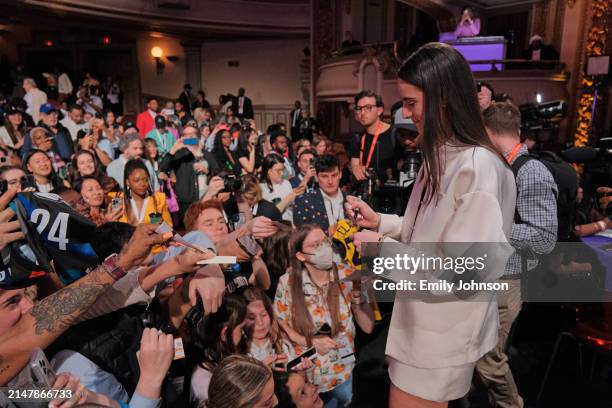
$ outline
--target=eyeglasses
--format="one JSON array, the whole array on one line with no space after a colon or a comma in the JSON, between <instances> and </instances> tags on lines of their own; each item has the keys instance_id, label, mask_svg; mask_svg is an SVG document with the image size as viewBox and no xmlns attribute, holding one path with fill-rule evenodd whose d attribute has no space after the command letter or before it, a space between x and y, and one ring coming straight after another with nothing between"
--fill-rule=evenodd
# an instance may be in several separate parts
<instances>
[{"instance_id":1,"label":"eyeglasses","mask_svg":"<svg viewBox=\"0 0 612 408\"><path fill-rule=\"evenodd\" d=\"M377 106L369 104L367 105L359 106L355 106L354 109L354 111L358 114L362 112L368 113L372 111L372 109L376 107Z\"/></svg>"}]
</instances>

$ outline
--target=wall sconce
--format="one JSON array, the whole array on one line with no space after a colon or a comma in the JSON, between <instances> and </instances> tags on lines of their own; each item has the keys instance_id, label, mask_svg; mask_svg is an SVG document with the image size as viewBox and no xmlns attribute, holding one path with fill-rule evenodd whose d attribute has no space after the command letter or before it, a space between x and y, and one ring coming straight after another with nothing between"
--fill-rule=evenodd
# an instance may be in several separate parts
<instances>
[{"instance_id":1,"label":"wall sconce","mask_svg":"<svg viewBox=\"0 0 612 408\"><path fill-rule=\"evenodd\" d=\"M164 64L161 59L163 55L163 51L161 47L157 46L155 46L151 48L151 54L154 58L156 62L156 69L157 75L161 75L163 72L164 68Z\"/></svg>"}]
</instances>

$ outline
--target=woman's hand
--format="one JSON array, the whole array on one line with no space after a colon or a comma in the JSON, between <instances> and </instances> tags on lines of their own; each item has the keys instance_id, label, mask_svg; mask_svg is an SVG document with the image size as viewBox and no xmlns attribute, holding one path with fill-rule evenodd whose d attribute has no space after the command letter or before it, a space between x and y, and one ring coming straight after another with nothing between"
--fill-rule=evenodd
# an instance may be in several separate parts
<instances>
[{"instance_id":1,"label":"woman's hand","mask_svg":"<svg viewBox=\"0 0 612 408\"><path fill-rule=\"evenodd\" d=\"M304 371L309 369L314 366L313 365L312 361L308 358L306 357L302 357L300 363L296 366L292 368L292 371Z\"/></svg>"},{"instance_id":2,"label":"woman's hand","mask_svg":"<svg viewBox=\"0 0 612 408\"><path fill-rule=\"evenodd\" d=\"M218 176L215 176L210 180L208 190L207 192L207 196L214 197L224 189L224 179Z\"/></svg>"},{"instance_id":3,"label":"woman's hand","mask_svg":"<svg viewBox=\"0 0 612 408\"><path fill-rule=\"evenodd\" d=\"M108 205L107 211L104 217L108 222L113 222L117 221L121 218L123 213L123 209L122 206L118 207L119 208L114 209L113 210L112 203Z\"/></svg>"},{"instance_id":4,"label":"woman's hand","mask_svg":"<svg viewBox=\"0 0 612 408\"><path fill-rule=\"evenodd\" d=\"M194 164L194 169L197 173L206 174L208 173L208 169L205 165L200 162L198 162Z\"/></svg>"},{"instance_id":5,"label":"woman's hand","mask_svg":"<svg viewBox=\"0 0 612 408\"><path fill-rule=\"evenodd\" d=\"M380 215L375 212L367 203L356 197L348 195L346 199L345 207L346 215L352 219L360 227L373 230L377 230L380 222ZM355 216L356 212L357 209L357 216Z\"/></svg>"},{"instance_id":6,"label":"woman's hand","mask_svg":"<svg viewBox=\"0 0 612 408\"><path fill-rule=\"evenodd\" d=\"M185 145L182 137L176 141L169 152L169 154L173 155L181 149L185 147Z\"/></svg>"},{"instance_id":7,"label":"woman's hand","mask_svg":"<svg viewBox=\"0 0 612 408\"><path fill-rule=\"evenodd\" d=\"M165 181L169 180L169 176L164 172L160 172L159 177L160 181Z\"/></svg>"},{"instance_id":8,"label":"woman's hand","mask_svg":"<svg viewBox=\"0 0 612 408\"><path fill-rule=\"evenodd\" d=\"M248 222L247 227L251 235L256 239L263 239L273 235L277 233L278 229L274 224L269 218L263 216L259 216L254 218Z\"/></svg>"},{"instance_id":9,"label":"woman's hand","mask_svg":"<svg viewBox=\"0 0 612 408\"><path fill-rule=\"evenodd\" d=\"M326 355L333 349L337 349L338 347L337 343L331 338L327 336L317 336L313 338L312 342L318 354L322 355Z\"/></svg>"},{"instance_id":10,"label":"woman's hand","mask_svg":"<svg viewBox=\"0 0 612 408\"><path fill-rule=\"evenodd\" d=\"M140 376L136 391L140 395L146 398L154 400L160 398L161 386L174 357L174 340L172 335L160 333L157 329L145 328L142 335L141 341L140 350L136 353L140 369Z\"/></svg>"},{"instance_id":11,"label":"woman's hand","mask_svg":"<svg viewBox=\"0 0 612 408\"><path fill-rule=\"evenodd\" d=\"M65 391L64 396L67 398L55 398L48 404L49 408L68 408L83 404L87 402L90 392L80 381L77 377L75 377L68 373L62 373L57 376L51 389Z\"/></svg>"},{"instance_id":12,"label":"woman's hand","mask_svg":"<svg viewBox=\"0 0 612 408\"><path fill-rule=\"evenodd\" d=\"M302 195L305 191L306 188L306 184L304 183L302 184L301 184L297 187L293 189L293 193L294 193L296 197Z\"/></svg>"},{"instance_id":13,"label":"woman's hand","mask_svg":"<svg viewBox=\"0 0 612 408\"><path fill-rule=\"evenodd\" d=\"M363 247L362 249L362 245L373 242L379 242L383 239L383 235L377 232L372 231L368 230L362 230L352 235L354 245L361 254Z\"/></svg>"},{"instance_id":14,"label":"woman's hand","mask_svg":"<svg viewBox=\"0 0 612 408\"><path fill-rule=\"evenodd\" d=\"M263 360L264 364L269 366L272 370L280 372L286 372L286 365L288 361L288 356L285 354L279 354L277 355L272 355ZM279 367L279 365L282 366L283 367Z\"/></svg>"},{"instance_id":15,"label":"woman's hand","mask_svg":"<svg viewBox=\"0 0 612 408\"><path fill-rule=\"evenodd\" d=\"M172 260L178 264L178 269L184 273L190 273L194 272L201 267L201 266L196 263L203 260L214 258L215 254L209 251L207 251L204 253L197 251L191 248L186 248L184 251L172 258Z\"/></svg>"},{"instance_id":16,"label":"woman's hand","mask_svg":"<svg viewBox=\"0 0 612 408\"><path fill-rule=\"evenodd\" d=\"M0 211L4 210L8 205L15 197L18 191L17 186L13 185L9 185L7 191L0 196Z\"/></svg>"},{"instance_id":17,"label":"woman's hand","mask_svg":"<svg viewBox=\"0 0 612 408\"><path fill-rule=\"evenodd\" d=\"M188 286L189 299L191 305L194 306L197 304L197 296L199 295L202 300L205 316L216 312L222 303L225 292L225 282L223 277L201 276L194 275L194 277L190 279Z\"/></svg>"}]
</instances>

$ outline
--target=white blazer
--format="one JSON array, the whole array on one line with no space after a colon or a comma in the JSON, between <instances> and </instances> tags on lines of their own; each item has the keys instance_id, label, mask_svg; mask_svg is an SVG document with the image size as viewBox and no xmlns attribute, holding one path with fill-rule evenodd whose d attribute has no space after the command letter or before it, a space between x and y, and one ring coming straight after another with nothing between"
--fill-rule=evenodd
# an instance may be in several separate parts
<instances>
[{"instance_id":1,"label":"white blazer","mask_svg":"<svg viewBox=\"0 0 612 408\"><path fill-rule=\"evenodd\" d=\"M478 147L461 147L444 145L440 153L442 174L437 198L422 204L417 218L417 211L425 185L424 166L419 174L403 217L381 214L380 232L387 236L384 242L393 242L394 238L405 244L421 242L491 242L502 243L503 255L494 265L495 279L502 277L507 257L513 252L508 240L512 226L515 208L516 188L513 173L500 156L484 148ZM480 292L478 300L432 303L396 299L392 315L386 350L388 356L410 366L422 368L443 368L474 362L497 344L498 314L496 296L490 292Z\"/></svg>"}]
</instances>

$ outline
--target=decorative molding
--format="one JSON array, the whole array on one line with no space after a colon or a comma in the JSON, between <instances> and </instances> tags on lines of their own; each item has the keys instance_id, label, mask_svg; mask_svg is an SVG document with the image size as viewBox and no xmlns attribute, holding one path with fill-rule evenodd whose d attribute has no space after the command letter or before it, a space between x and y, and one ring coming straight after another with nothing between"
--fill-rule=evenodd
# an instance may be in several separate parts
<instances>
[{"instance_id":1,"label":"decorative molding","mask_svg":"<svg viewBox=\"0 0 612 408\"><path fill-rule=\"evenodd\" d=\"M584 27L578 52L581 56L578 68L579 76L580 92L577 98L576 125L573 139L575 146L583 146L589 143L593 127L593 105L596 103L595 120L601 120L599 113L606 110L607 101L605 93L595 94L596 79L586 74L587 57L604 55L609 52L610 42L612 42L610 24L612 17L612 6L609 0L588 0L584 14Z\"/></svg>"}]
</instances>

